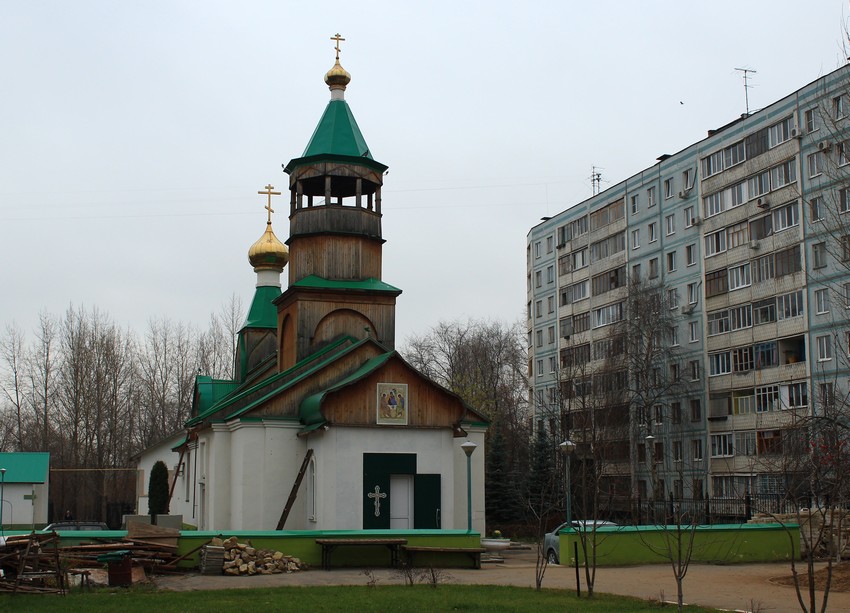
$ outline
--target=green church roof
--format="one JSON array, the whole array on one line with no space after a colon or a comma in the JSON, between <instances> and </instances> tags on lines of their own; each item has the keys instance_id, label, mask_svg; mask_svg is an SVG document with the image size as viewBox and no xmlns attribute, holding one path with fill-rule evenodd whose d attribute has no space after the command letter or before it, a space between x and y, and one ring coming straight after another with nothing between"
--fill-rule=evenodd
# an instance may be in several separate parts
<instances>
[{"instance_id":1,"label":"green church roof","mask_svg":"<svg viewBox=\"0 0 850 613\"><path fill-rule=\"evenodd\" d=\"M316 275L310 275L291 284L291 287L326 289L344 289L401 293L401 290L378 279L371 277L364 280L333 280L325 279Z\"/></svg>"},{"instance_id":2,"label":"green church roof","mask_svg":"<svg viewBox=\"0 0 850 613\"><path fill-rule=\"evenodd\" d=\"M0 454L0 468L7 469L3 479L4 483L45 483L48 477L50 453L46 452L8 452Z\"/></svg>"},{"instance_id":3,"label":"green church roof","mask_svg":"<svg viewBox=\"0 0 850 613\"><path fill-rule=\"evenodd\" d=\"M373 159L364 138L348 105L345 100L330 100L302 156L307 157L325 154L359 157Z\"/></svg>"},{"instance_id":4,"label":"green church roof","mask_svg":"<svg viewBox=\"0 0 850 613\"><path fill-rule=\"evenodd\" d=\"M274 286L259 286L256 289L243 329L248 328L277 329L277 308L272 302L281 295L281 291L280 287Z\"/></svg>"}]
</instances>

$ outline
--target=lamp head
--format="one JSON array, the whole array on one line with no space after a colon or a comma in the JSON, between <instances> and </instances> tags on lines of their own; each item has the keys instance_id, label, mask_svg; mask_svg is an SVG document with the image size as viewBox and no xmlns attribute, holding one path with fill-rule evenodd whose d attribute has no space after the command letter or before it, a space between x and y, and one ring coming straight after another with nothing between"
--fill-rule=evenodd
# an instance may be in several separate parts
<instances>
[{"instance_id":1,"label":"lamp head","mask_svg":"<svg viewBox=\"0 0 850 613\"><path fill-rule=\"evenodd\" d=\"M575 443L568 439L559 444L559 448L561 452L565 455L569 455L574 451L576 447Z\"/></svg>"},{"instance_id":2,"label":"lamp head","mask_svg":"<svg viewBox=\"0 0 850 613\"><path fill-rule=\"evenodd\" d=\"M471 456L477 447L477 445L471 441L467 441L461 445L462 450L463 450L467 457L471 457Z\"/></svg>"}]
</instances>

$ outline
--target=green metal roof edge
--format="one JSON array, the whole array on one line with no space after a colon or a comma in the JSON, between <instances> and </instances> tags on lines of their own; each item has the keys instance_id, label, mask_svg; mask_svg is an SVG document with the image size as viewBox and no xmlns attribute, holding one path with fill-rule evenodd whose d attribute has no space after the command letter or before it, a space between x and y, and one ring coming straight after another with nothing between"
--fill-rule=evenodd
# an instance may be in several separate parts
<instances>
[{"instance_id":1,"label":"green metal roof edge","mask_svg":"<svg viewBox=\"0 0 850 613\"><path fill-rule=\"evenodd\" d=\"M321 412L321 404L326 394L336 391L357 381L370 374L382 366L392 357L397 354L394 350L389 352L375 357L367 361L351 374L329 387L305 398L302 401L299 407L299 412L302 422L306 424L324 423L325 419Z\"/></svg>"},{"instance_id":2,"label":"green metal roof edge","mask_svg":"<svg viewBox=\"0 0 850 613\"><path fill-rule=\"evenodd\" d=\"M242 329L251 328L258 328L277 329L277 308L274 304L274 300L282 294L281 288L276 286L257 286L256 290L244 324Z\"/></svg>"},{"instance_id":3,"label":"green metal roof edge","mask_svg":"<svg viewBox=\"0 0 850 613\"><path fill-rule=\"evenodd\" d=\"M6 468L4 483L44 483L48 480L50 452L0 452L0 468Z\"/></svg>"},{"instance_id":4,"label":"green metal roof edge","mask_svg":"<svg viewBox=\"0 0 850 613\"><path fill-rule=\"evenodd\" d=\"M210 409L226 399L236 391L240 385L237 381L226 379L213 379L212 377L204 375L197 375L195 381L195 386L198 391L200 397L198 411L198 415L204 414ZM217 394L217 392L223 389L223 393ZM193 409L195 408L193 398ZM207 390L205 394L203 390Z\"/></svg>"},{"instance_id":5,"label":"green metal roof edge","mask_svg":"<svg viewBox=\"0 0 850 613\"><path fill-rule=\"evenodd\" d=\"M301 157L303 158L321 154L331 154L361 157L372 159L370 151L348 104L344 99L329 101Z\"/></svg>"},{"instance_id":6,"label":"green metal roof edge","mask_svg":"<svg viewBox=\"0 0 850 613\"><path fill-rule=\"evenodd\" d=\"M345 280L333 280L325 279L316 275L310 275L293 283L290 287L328 289L345 289L388 292L396 292L401 293L402 290L373 277L361 281Z\"/></svg>"},{"instance_id":7,"label":"green metal roof edge","mask_svg":"<svg viewBox=\"0 0 850 613\"><path fill-rule=\"evenodd\" d=\"M189 439L188 434L184 436L183 436L181 440L178 443L171 447L171 451L176 451L181 447L187 443Z\"/></svg>"},{"instance_id":8,"label":"green metal roof edge","mask_svg":"<svg viewBox=\"0 0 850 613\"><path fill-rule=\"evenodd\" d=\"M250 416L247 416L240 418L240 422L260 422L281 421L300 422L299 418L287 416L260 416L254 417Z\"/></svg>"},{"instance_id":9,"label":"green metal roof edge","mask_svg":"<svg viewBox=\"0 0 850 613\"><path fill-rule=\"evenodd\" d=\"M261 387L268 385L276 380L285 377L312 360L318 359L324 354L347 342L354 341L354 346L359 344L353 337L345 336L318 351L284 371L273 376L255 383L231 396L224 398L207 409L204 413L200 414L186 422L186 426L191 426L203 420L232 403L248 394L252 393Z\"/></svg>"},{"instance_id":10,"label":"green metal roof edge","mask_svg":"<svg viewBox=\"0 0 850 613\"><path fill-rule=\"evenodd\" d=\"M307 434L317 430L327 423L325 420L317 422L307 425L300 429L298 434Z\"/></svg>"}]
</instances>

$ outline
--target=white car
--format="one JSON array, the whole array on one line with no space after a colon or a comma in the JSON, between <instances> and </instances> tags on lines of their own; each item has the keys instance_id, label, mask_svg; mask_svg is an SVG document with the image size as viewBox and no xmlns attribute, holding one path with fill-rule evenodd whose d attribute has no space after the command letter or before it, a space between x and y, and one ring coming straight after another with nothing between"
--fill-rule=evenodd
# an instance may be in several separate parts
<instances>
[{"instance_id":1,"label":"white car","mask_svg":"<svg viewBox=\"0 0 850 613\"><path fill-rule=\"evenodd\" d=\"M560 531L566 527L568 523L564 522L552 531L544 535L544 552L549 564L559 564L560 556L560 542L559 535ZM574 520L571 522L573 530L581 530L583 531L606 527L616 527L617 523L603 520Z\"/></svg>"}]
</instances>

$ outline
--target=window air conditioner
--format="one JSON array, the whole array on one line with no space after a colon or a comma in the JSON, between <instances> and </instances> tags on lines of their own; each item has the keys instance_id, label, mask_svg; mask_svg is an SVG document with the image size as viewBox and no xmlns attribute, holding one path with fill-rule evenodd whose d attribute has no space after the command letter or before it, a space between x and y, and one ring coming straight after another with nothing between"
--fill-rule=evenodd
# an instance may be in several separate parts
<instances>
[{"instance_id":1,"label":"window air conditioner","mask_svg":"<svg viewBox=\"0 0 850 613\"><path fill-rule=\"evenodd\" d=\"M700 225L702 221L701 217L698 216L691 219L691 225L695 226L699 226Z\"/></svg>"},{"instance_id":2,"label":"window air conditioner","mask_svg":"<svg viewBox=\"0 0 850 613\"><path fill-rule=\"evenodd\" d=\"M823 152L828 152L831 148L831 142L825 140L818 143L818 149Z\"/></svg>"},{"instance_id":3,"label":"window air conditioner","mask_svg":"<svg viewBox=\"0 0 850 613\"><path fill-rule=\"evenodd\" d=\"M750 249L755 250L761 249L760 248L760 244L758 240L751 240L749 244Z\"/></svg>"},{"instance_id":4,"label":"window air conditioner","mask_svg":"<svg viewBox=\"0 0 850 613\"><path fill-rule=\"evenodd\" d=\"M764 198L758 198L756 202L756 204L759 208L768 209L770 205L768 199L763 197Z\"/></svg>"}]
</instances>

